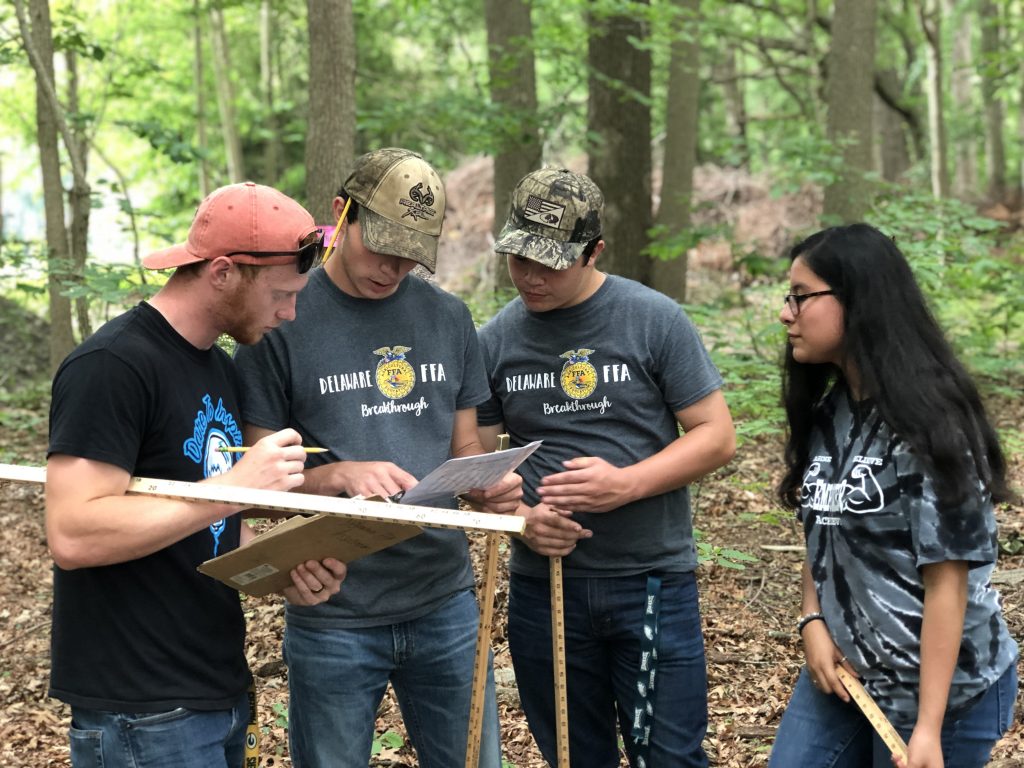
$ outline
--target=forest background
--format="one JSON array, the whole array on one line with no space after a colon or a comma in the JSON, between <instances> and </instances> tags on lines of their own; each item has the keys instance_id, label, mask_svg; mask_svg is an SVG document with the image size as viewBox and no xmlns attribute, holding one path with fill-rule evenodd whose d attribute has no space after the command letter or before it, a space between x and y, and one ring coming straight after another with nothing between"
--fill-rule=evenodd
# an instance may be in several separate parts
<instances>
[{"instance_id":1,"label":"forest background","mask_svg":"<svg viewBox=\"0 0 1024 768\"><path fill-rule=\"evenodd\" d=\"M156 290L163 277L140 269L140 256L183 238L200 199L219 185L249 179L281 188L330 225L330 201L356 154L387 145L417 150L445 175L449 196L437 281L464 297L481 323L512 295L506 275L489 250L518 177L545 163L588 172L607 194L604 268L653 286L681 302L698 324L724 377L742 442L736 461L696 488L712 710L708 749L717 766L763 765L801 658L790 624L798 607L799 531L772 499L781 458L778 359L783 340L777 320L791 243L823 225L866 219L893 237L909 258L949 336L979 381L1010 458L1013 485L1024 486L1022 339L1024 335L1024 0L306 0L64 0L1 0L0 22L0 461L39 464L44 460L49 376L66 354L103 322ZM16 766L67 765L65 708L45 698L50 579L38 488L0 488L0 702L0 764ZM249 601L250 658L261 682L265 765L287 765L286 673L279 659L280 606L274 601ZM1023 638L1024 509L1010 504L999 508L1001 559L997 573L1011 629ZM493 639L502 680L503 745L508 766L541 766L519 710L504 642L502 581ZM379 715L376 765L415 765L390 695ZM994 765L1024 765L1024 714L994 754Z\"/></svg>"}]
</instances>

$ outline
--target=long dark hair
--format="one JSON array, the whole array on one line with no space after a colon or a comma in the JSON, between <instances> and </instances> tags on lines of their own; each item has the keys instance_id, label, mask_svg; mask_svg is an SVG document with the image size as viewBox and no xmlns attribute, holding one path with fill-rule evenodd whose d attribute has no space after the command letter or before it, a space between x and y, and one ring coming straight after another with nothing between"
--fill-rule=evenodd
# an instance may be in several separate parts
<instances>
[{"instance_id":1,"label":"long dark hair","mask_svg":"<svg viewBox=\"0 0 1024 768\"><path fill-rule=\"evenodd\" d=\"M833 290L843 309L843 351L847 369L857 371L860 394L873 401L881 417L929 468L940 501L954 506L975 494L978 478L997 502L1012 497L1006 483L1006 461L973 381L954 354L927 305L906 260L893 241L868 224L855 224L822 230L792 247L790 260L800 259ZM809 458L809 444L817 405L835 382L842 382L843 372L830 364L804 364L794 360L792 346L787 343L783 368L783 399L790 429L784 454L787 471L778 488L781 501L792 508L799 505L802 480Z\"/></svg>"}]
</instances>

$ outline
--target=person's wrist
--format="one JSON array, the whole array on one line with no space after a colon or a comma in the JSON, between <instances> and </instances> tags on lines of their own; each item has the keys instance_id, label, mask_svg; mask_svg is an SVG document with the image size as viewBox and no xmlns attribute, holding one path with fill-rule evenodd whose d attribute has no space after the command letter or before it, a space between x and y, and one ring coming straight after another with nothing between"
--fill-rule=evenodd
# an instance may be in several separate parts
<instances>
[{"instance_id":1,"label":"person's wrist","mask_svg":"<svg viewBox=\"0 0 1024 768\"><path fill-rule=\"evenodd\" d=\"M819 610L801 615L796 622L796 630L798 635L802 637L804 629L813 622L818 621L825 621L823 614Z\"/></svg>"}]
</instances>

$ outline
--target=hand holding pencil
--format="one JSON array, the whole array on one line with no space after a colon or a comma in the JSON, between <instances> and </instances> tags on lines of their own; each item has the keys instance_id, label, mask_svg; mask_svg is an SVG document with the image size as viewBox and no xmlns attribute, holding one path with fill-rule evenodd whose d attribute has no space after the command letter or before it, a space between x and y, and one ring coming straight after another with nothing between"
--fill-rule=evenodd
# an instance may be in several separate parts
<instances>
[{"instance_id":1,"label":"hand holding pencil","mask_svg":"<svg viewBox=\"0 0 1024 768\"><path fill-rule=\"evenodd\" d=\"M302 446L302 436L294 429L288 428L267 435L250 446L224 446L218 450L223 457L233 453L242 453L243 457L231 464L226 473L208 479L210 482L268 490L292 490L305 483L303 473L307 456L313 451L322 452L327 449L310 449Z\"/></svg>"}]
</instances>

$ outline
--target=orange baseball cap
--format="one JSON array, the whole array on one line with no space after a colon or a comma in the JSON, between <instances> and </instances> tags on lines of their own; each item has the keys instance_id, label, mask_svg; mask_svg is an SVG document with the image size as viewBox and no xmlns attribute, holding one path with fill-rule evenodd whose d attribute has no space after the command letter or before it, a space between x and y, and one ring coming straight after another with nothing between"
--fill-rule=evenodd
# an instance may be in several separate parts
<instances>
[{"instance_id":1,"label":"orange baseball cap","mask_svg":"<svg viewBox=\"0 0 1024 768\"><path fill-rule=\"evenodd\" d=\"M308 211L293 199L273 188L251 182L245 182L221 187L210 194L201 202L191 225L186 243L152 252L141 260L144 267L157 270L173 268L238 252L294 252L303 240L317 229L314 219Z\"/></svg>"}]
</instances>

